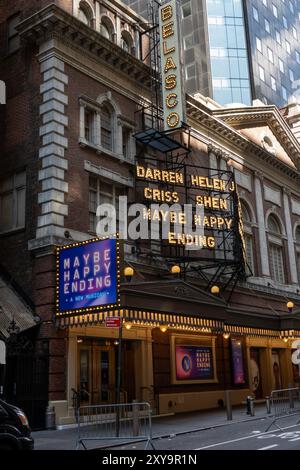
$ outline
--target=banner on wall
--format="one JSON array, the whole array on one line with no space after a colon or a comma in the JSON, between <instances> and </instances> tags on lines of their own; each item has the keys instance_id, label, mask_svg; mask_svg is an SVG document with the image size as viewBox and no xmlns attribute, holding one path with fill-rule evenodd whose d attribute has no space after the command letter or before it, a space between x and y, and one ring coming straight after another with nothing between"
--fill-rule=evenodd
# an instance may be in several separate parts
<instances>
[{"instance_id":1,"label":"banner on wall","mask_svg":"<svg viewBox=\"0 0 300 470\"><path fill-rule=\"evenodd\" d=\"M280 390L282 387L281 375L280 366L279 353L276 351L272 351L272 382L273 390Z\"/></svg>"},{"instance_id":2,"label":"banner on wall","mask_svg":"<svg viewBox=\"0 0 300 470\"><path fill-rule=\"evenodd\" d=\"M256 399L258 399L262 398L262 389L261 374L260 365L259 348L250 348L250 371L251 379L250 388L253 393L254 394Z\"/></svg>"},{"instance_id":3,"label":"banner on wall","mask_svg":"<svg viewBox=\"0 0 300 470\"><path fill-rule=\"evenodd\" d=\"M189 380L214 379L214 369L212 348L207 346L194 346L176 345L175 349L176 365L176 380Z\"/></svg>"},{"instance_id":4,"label":"banner on wall","mask_svg":"<svg viewBox=\"0 0 300 470\"><path fill-rule=\"evenodd\" d=\"M246 382L244 366L243 356L242 343L240 339L231 338L231 356L232 362L233 378L233 382L235 385L244 384Z\"/></svg>"},{"instance_id":5,"label":"banner on wall","mask_svg":"<svg viewBox=\"0 0 300 470\"><path fill-rule=\"evenodd\" d=\"M104 308L112 308L119 305L119 242L115 239L96 239L57 248L57 256L56 287L57 291L56 308L57 315L77 313L83 313L102 310Z\"/></svg>"}]
</instances>

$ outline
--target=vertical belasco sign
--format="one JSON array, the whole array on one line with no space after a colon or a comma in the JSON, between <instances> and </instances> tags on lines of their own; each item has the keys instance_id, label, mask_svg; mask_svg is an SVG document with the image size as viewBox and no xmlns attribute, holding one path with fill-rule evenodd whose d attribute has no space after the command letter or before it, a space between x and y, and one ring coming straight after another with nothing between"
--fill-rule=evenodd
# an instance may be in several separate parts
<instances>
[{"instance_id":1,"label":"vertical belasco sign","mask_svg":"<svg viewBox=\"0 0 300 470\"><path fill-rule=\"evenodd\" d=\"M160 47L161 51L162 86L163 98L164 124L165 130L172 130L180 127L185 120L184 111L184 102L185 98L183 88L183 82L182 75L183 65L181 55L181 46L179 22L180 14L180 9L177 0L170 0L159 8Z\"/></svg>"}]
</instances>

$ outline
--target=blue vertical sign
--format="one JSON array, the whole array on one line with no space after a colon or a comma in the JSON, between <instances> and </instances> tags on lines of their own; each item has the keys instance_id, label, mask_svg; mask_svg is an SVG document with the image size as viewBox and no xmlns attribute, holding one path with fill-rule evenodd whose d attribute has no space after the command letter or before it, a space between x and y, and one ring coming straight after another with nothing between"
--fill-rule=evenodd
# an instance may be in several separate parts
<instances>
[{"instance_id":1,"label":"blue vertical sign","mask_svg":"<svg viewBox=\"0 0 300 470\"><path fill-rule=\"evenodd\" d=\"M118 242L116 239L106 239L104 240L94 240L90 242L84 242L68 247L63 247L58 249L57 269L58 273L57 304L57 311L60 313L67 313L98 310L108 306L113 307L118 301L118 252L117 254Z\"/></svg>"}]
</instances>

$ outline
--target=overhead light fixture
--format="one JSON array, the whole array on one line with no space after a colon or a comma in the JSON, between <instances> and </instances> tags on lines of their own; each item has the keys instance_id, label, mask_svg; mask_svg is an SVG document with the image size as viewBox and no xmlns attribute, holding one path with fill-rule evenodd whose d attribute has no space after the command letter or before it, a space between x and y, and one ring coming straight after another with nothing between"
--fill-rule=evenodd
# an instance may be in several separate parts
<instances>
[{"instance_id":1,"label":"overhead light fixture","mask_svg":"<svg viewBox=\"0 0 300 470\"><path fill-rule=\"evenodd\" d=\"M134 274L134 271L132 267L128 266L126 267L125 267L124 271L124 275L127 282L130 282Z\"/></svg>"},{"instance_id":2,"label":"overhead light fixture","mask_svg":"<svg viewBox=\"0 0 300 470\"><path fill-rule=\"evenodd\" d=\"M214 284L211 288L211 293L215 295L218 295L220 291L220 290L219 286L215 285Z\"/></svg>"},{"instance_id":3,"label":"overhead light fixture","mask_svg":"<svg viewBox=\"0 0 300 470\"><path fill-rule=\"evenodd\" d=\"M288 301L286 305L290 313L291 313L294 307L294 303L292 301Z\"/></svg>"},{"instance_id":4,"label":"overhead light fixture","mask_svg":"<svg viewBox=\"0 0 300 470\"><path fill-rule=\"evenodd\" d=\"M181 270L180 266L178 265L173 265L170 270L172 274L180 274Z\"/></svg>"},{"instance_id":5,"label":"overhead light fixture","mask_svg":"<svg viewBox=\"0 0 300 470\"><path fill-rule=\"evenodd\" d=\"M160 325L160 330L163 334L164 333L167 331L168 327L165 325Z\"/></svg>"}]
</instances>

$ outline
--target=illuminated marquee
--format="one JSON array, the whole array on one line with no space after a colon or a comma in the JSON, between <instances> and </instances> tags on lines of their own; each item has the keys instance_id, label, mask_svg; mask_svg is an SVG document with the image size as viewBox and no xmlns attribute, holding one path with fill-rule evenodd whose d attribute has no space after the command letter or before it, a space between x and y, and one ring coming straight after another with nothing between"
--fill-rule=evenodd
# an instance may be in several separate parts
<instances>
[{"instance_id":1,"label":"illuminated marquee","mask_svg":"<svg viewBox=\"0 0 300 470\"><path fill-rule=\"evenodd\" d=\"M56 310L58 314L68 314L98 311L104 308L112 308L119 305L119 285L120 281L119 264L119 241L116 239L96 239L57 248L56 276L57 288Z\"/></svg>"},{"instance_id":2,"label":"illuminated marquee","mask_svg":"<svg viewBox=\"0 0 300 470\"><path fill-rule=\"evenodd\" d=\"M211 170L186 163L182 164L178 170L166 168L164 164L157 165L157 161L152 165L138 162L136 166L137 200L143 199L147 206L142 212L143 220L159 223L161 228L164 224L164 234L168 234L161 240L164 248L180 247L184 249L192 246L194 250L203 249L214 252L215 259L224 259L224 254L226 250L229 257L236 258L238 250L235 249L236 243L240 237L243 245L241 225L239 221L240 215L238 209L236 187L232 172L228 171ZM184 208L185 203L190 205L192 211L188 218ZM202 206L203 212L196 211L198 206ZM203 232L196 232L197 228L201 228ZM173 203L177 209L172 208Z\"/></svg>"},{"instance_id":3,"label":"illuminated marquee","mask_svg":"<svg viewBox=\"0 0 300 470\"><path fill-rule=\"evenodd\" d=\"M163 99L164 121L165 130L169 130L179 128L184 120L184 109L183 104L184 100L182 73L183 68L180 56L181 51L179 29L179 9L176 0L171 0L159 8L159 21L160 37L162 80Z\"/></svg>"}]
</instances>

